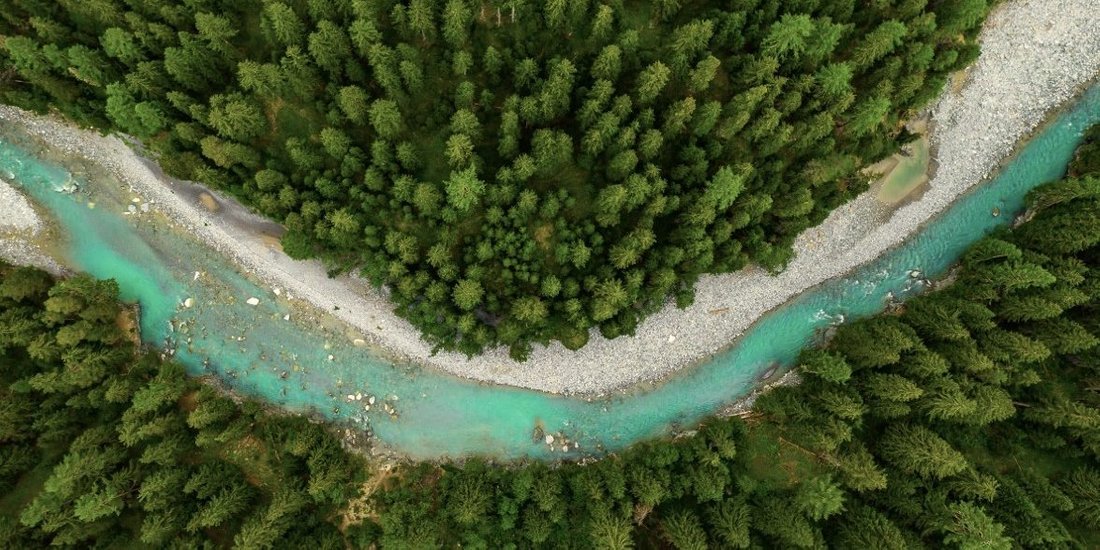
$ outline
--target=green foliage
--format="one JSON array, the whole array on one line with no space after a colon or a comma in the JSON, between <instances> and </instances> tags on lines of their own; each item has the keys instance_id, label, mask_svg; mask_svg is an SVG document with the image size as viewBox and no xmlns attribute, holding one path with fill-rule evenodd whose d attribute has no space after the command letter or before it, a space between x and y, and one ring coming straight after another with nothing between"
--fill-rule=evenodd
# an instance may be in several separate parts
<instances>
[{"instance_id":1,"label":"green foliage","mask_svg":"<svg viewBox=\"0 0 1100 550\"><path fill-rule=\"evenodd\" d=\"M955 284L907 302L903 310L840 326L825 347L803 351L798 360L801 384L776 388L760 397L750 419L709 419L689 436L640 444L595 463L558 465L524 464L487 469L480 463L405 471L397 486L379 496L380 524L387 541L411 536L405 527L414 508L442 546L482 542L490 546L732 548L809 547L864 548L1044 548L1096 546L1100 525L1100 402L1095 387L1100 378L1099 293L1091 290L1100 271L1100 246L1059 248L1030 243L1049 219L1090 210L1099 198L1071 179L1045 187L1033 195L1034 218L1013 231L976 243L963 257ZM1032 295L1054 300L1056 288L1061 310L1052 318L1007 314L1005 304ZM625 197L605 193L602 202L626 201ZM515 311L514 316L535 319L533 313Z\"/></svg>"},{"instance_id":2,"label":"green foliage","mask_svg":"<svg viewBox=\"0 0 1100 550\"><path fill-rule=\"evenodd\" d=\"M5 548L134 546L138 541L151 546L212 547L232 542L241 548L269 548L278 544L324 547L337 531L329 522L359 481L361 462L344 452L331 434L301 418L269 415L254 404L239 405L210 388L187 378L183 368L150 355L139 355L116 319L126 314L117 300L117 285L81 276L57 282L41 271L0 265L0 430L0 491L16 498L0 498L0 527ZM306 491L301 484L315 485L322 479L335 490L336 499ZM294 435L310 433L315 437L307 445L293 445Z\"/></svg>"},{"instance_id":3,"label":"green foliage","mask_svg":"<svg viewBox=\"0 0 1100 550\"><path fill-rule=\"evenodd\" d=\"M377 544L383 547L709 547L982 548L1093 546L1100 528L1100 406L1094 387L1100 376L1100 341L1094 336L1100 293L1090 290L1100 269L1100 245L1062 253L1034 249L1027 226L1093 206L1098 197L1087 193L1062 194L1054 207L1049 198L1075 185L1071 180L1034 195L1035 218L1014 231L977 244L963 257L957 283L910 302L900 311L841 326L826 346L801 353L802 383L774 389L760 398L752 418L710 419L683 437L642 443L596 462L492 466L474 458L459 464L403 464L369 502L376 515L340 534L331 523L358 489L362 466L324 429L301 418L267 415L254 404L238 405L211 387L188 380L180 366L135 353L116 321L121 312L115 284L79 277L57 283L36 269L0 267L0 381L0 487L15 497L0 497L0 532L17 547L84 546L140 541L151 546L334 547ZM553 284L512 304L515 321L538 327L550 316L546 300L564 290ZM1003 314L1003 303L1034 294L1065 304L1057 317L1035 319ZM487 299L480 277L456 275L448 298L464 311L479 310ZM616 308L627 289L621 281L606 279L601 308ZM452 261L445 246L426 253L434 265ZM400 253L410 237L394 233L389 244ZM279 182L278 173L262 172L257 182ZM989 282L980 294L964 281ZM479 200L493 200L488 184Z\"/></svg>"},{"instance_id":4,"label":"green foliage","mask_svg":"<svg viewBox=\"0 0 1100 550\"><path fill-rule=\"evenodd\" d=\"M989 7L984 0L879 2L859 6L851 0L627 3L551 0L475 3L468 0L335 1L109 0L51 2L15 0L0 5L0 100L39 111L57 110L77 122L136 135L172 175L217 185L288 228L283 248L294 257L320 256L334 270L360 270L373 282L391 289L401 311L435 347L474 353L493 345L519 345L556 340L578 347L593 326L608 336L624 335L671 296L689 303L694 281L704 274L734 270L754 262L773 270L785 265L794 237L861 190L860 168L896 150L900 123L938 93L947 76L977 54L975 35ZM461 278L481 281L478 316L443 291ZM1052 221L1054 233L1066 228L1089 219ZM1100 233L1080 231L1075 246L1085 246ZM262 169L279 172L282 180L255 178ZM543 281L553 278L562 288L545 293ZM538 314L530 296L538 296L547 313ZM447 262L428 252L444 246Z\"/></svg>"}]
</instances>

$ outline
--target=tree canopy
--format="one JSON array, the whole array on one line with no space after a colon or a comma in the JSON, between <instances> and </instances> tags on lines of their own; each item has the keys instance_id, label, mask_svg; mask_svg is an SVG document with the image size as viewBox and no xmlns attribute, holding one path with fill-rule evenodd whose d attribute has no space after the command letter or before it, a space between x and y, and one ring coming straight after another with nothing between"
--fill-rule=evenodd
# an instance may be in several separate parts
<instances>
[{"instance_id":1,"label":"tree canopy","mask_svg":"<svg viewBox=\"0 0 1100 550\"><path fill-rule=\"evenodd\" d=\"M858 169L895 151L902 121L938 94L949 74L977 56L975 34L987 11L986 0L960 2L820 0L737 0L730 2L601 2L553 0L476 3L469 0L210 0L177 2L165 0L10 0L0 5L0 100L36 110L54 109L81 123L140 137L169 174L219 187L288 228L284 249L296 257L320 257L337 269L359 269L375 284L388 286L399 310L436 345L469 353L504 344L522 359L531 343L561 340L572 348L584 345L593 326L609 337L632 333L639 320L674 297L686 304L700 275L735 270L754 263L781 270L797 234L867 187Z\"/></svg>"},{"instance_id":2,"label":"tree canopy","mask_svg":"<svg viewBox=\"0 0 1100 550\"><path fill-rule=\"evenodd\" d=\"M330 432L304 418L273 415L186 378L180 366L137 351L120 325L116 285L83 277L57 282L37 269L0 267L0 540L13 547L199 547L434 548L438 547L687 548L1088 548L1100 546L1100 217L1076 217L1100 205L1096 148L1083 146L1068 179L1039 188L1029 197L1030 221L980 240L963 255L953 283L876 316L841 326L823 346L805 350L797 361L801 382L765 393L745 417L712 418L677 437L639 443L619 453L581 462L494 465L473 456L461 462L403 463L368 480L363 459L347 452ZM1006 304L1041 299L1059 312L1026 317ZM540 309L534 297L515 316L531 320ZM463 298L476 304L481 288L463 282ZM1073 235L1056 231L1067 217L1080 221ZM1075 244L1058 247L1058 234Z\"/></svg>"}]
</instances>

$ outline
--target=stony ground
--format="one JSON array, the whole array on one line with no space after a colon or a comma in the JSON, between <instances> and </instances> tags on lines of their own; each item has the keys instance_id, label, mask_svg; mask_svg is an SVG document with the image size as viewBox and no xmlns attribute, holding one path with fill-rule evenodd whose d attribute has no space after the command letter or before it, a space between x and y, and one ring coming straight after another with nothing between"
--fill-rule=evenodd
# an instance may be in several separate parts
<instances>
[{"instance_id":1,"label":"stony ground","mask_svg":"<svg viewBox=\"0 0 1100 550\"><path fill-rule=\"evenodd\" d=\"M65 272L64 268L53 259L39 250L34 241L43 237L45 223L39 217L28 201L18 189L7 180L7 173L0 176L0 259L16 265L32 265L60 275Z\"/></svg>"},{"instance_id":2,"label":"stony ground","mask_svg":"<svg viewBox=\"0 0 1100 550\"><path fill-rule=\"evenodd\" d=\"M0 232L13 231L35 233L41 229L41 222L33 209L24 196L0 175Z\"/></svg>"}]
</instances>

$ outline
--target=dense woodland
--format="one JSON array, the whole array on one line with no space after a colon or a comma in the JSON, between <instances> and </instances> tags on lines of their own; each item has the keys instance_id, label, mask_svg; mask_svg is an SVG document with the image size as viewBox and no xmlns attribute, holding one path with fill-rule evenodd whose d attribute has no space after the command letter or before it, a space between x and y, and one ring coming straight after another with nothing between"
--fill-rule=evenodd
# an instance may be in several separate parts
<instances>
[{"instance_id":1,"label":"dense woodland","mask_svg":"<svg viewBox=\"0 0 1100 550\"><path fill-rule=\"evenodd\" d=\"M608 0L10 0L0 3L0 101L40 111L55 110L83 124L140 137L169 173L228 191L289 229L282 246L294 257L323 257L334 271L357 270L391 291L399 310L440 347L475 353L490 345L508 345L516 358L526 357L532 343L559 340L573 349L583 346L593 325L609 338L632 332L639 320L674 297L681 306L691 303L693 284L701 274L736 270L752 262L779 270L788 259L794 236L867 187L858 169L894 151L907 137L899 124L943 90L949 74L977 57L976 33L988 10L987 0L763 0L631 2Z\"/></svg>"},{"instance_id":2,"label":"dense woodland","mask_svg":"<svg viewBox=\"0 0 1100 550\"><path fill-rule=\"evenodd\" d=\"M1100 126L1071 169L1072 178L1040 188L1029 199L1033 219L1013 231L1002 231L979 242L965 254L950 287L906 302L899 311L842 326L825 348L805 351L799 360L803 384L774 390L761 398L751 419L715 419L701 426L693 437L645 444L594 464L552 468L539 464L513 469L490 468L481 463L413 469L385 494L380 537L383 547L408 548L461 545L465 547L672 547L677 549L794 547L881 548L1094 548L1100 546L1100 174Z\"/></svg>"},{"instance_id":3,"label":"dense woodland","mask_svg":"<svg viewBox=\"0 0 1100 550\"><path fill-rule=\"evenodd\" d=\"M1031 221L978 242L964 255L949 287L906 302L900 310L842 326L824 348L805 351L800 359L801 385L776 389L761 398L751 419L715 419L701 426L693 437L643 444L597 463L550 468L541 463L509 470L478 464L412 469L383 498L379 538L386 549L460 545L467 548L540 547L806 548L1100 548L1100 169L1100 130L1097 126L1071 169L1072 178L1042 187L1029 197Z\"/></svg>"},{"instance_id":4,"label":"dense woodland","mask_svg":"<svg viewBox=\"0 0 1100 550\"><path fill-rule=\"evenodd\" d=\"M341 511L367 473L363 462L346 451L326 429L303 418L266 414L255 402L236 403L217 390L189 379L180 365L161 361L156 355L138 354L124 327L128 312L118 304L116 283L81 276L55 284L48 274L34 269L0 266L0 549L36 549L54 545L79 548L201 548L207 545L253 548L306 548L343 550L345 538L337 528Z\"/></svg>"},{"instance_id":5,"label":"dense woodland","mask_svg":"<svg viewBox=\"0 0 1100 550\"><path fill-rule=\"evenodd\" d=\"M799 360L803 383L766 393L751 418L712 419L682 438L645 443L589 464L495 466L476 459L457 464L408 464L378 478L359 524L339 521L350 499L359 501L365 466L323 429L300 418L266 415L250 402L241 406L183 377L178 366L133 351L118 326L114 284L81 277L58 283L34 269L0 269L0 380L0 541L5 547L40 548L48 544L82 547L201 547L276 548L438 548L795 548L1094 548L1100 546L1100 169L1100 131L1098 126L1065 180L1041 188L1030 196L1030 221L977 242L964 256L950 286L907 302L895 311L842 326L824 348L805 351Z\"/></svg>"}]
</instances>

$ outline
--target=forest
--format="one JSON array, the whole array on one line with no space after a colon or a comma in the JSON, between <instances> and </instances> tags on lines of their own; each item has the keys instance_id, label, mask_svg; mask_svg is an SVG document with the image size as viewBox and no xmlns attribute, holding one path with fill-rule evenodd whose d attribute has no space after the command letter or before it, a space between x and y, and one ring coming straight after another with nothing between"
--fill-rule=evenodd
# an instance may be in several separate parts
<instances>
[{"instance_id":1,"label":"forest","mask_svg":"<svg viewBox=\"0 0 1100 550\"><path fill-rule=\"evenodd\" d=\"M384 548L454 547L645 548L961 548L966 549L1097 548L1100 544L1100 126L1093 128L1066 178L1032 192L1025 224L987 236L968 250L941 288L874 317L843 325L823 348L805 350L798 361L802 382L765 393L747 418L715 418L680 438L644 443L595 463L497 468L481 462L411 468L380 498L383 504L377 535Z\"/></svg>"},{"instance_id":2,"label":"forest","mask_svg":"<svg viewBox=\"0 0 1100 550\"><path fill-rule=\"evenodd\" d=\"M35 268L0 267L0 548L27 549L54 546L81 548L200 548L209 547L345 549L340 513L366 474L365 464L324 427L300 417L268 414L259 403L231 399L218 389L189 378L182 367L136 347L127 328L134 311L119 304L115 281L97 281L83 275L59 282Z\"/></svg>"},{"instance_id":3,"label":"forest","mask_svg":"<svg viewBox=\"0 0 1100 550\"><path fill-rule=\"evenodd\" d=\"M675 438L642 443L594 462L495 464L476 458L446 463L402 463L388 472L377 471L322 426L302 418L271 414L185 377L179 366L136 350L128 341L114 283L78 277L58 282L34 269L3 267L0 276L0 444L0 540L14 548L75 547L396 548L767 548L1091 548L1100 546L1100 125L1092 130L1065 179L1032 191L1024 223L976 242L937 289L879 315L841 326L824 347L805 350L798 361L802 383L766 392L748 417L714 418Z\"/></svg>"},{"instance_id":4,"label":"forest","mask_svg":"<svg viewBox=\"0 0 1100 550\"><path fill-rule=\"evenodd\" d=\"M356 272L388 291L397 308L435 347L474 354L490 346L508 346L514 358L524 359L535 343L561 342L572 350L585 345L594 326L607 338L631 333L642 318L671 301L686 307L701 274L734 271L752 263L778 271L787 263L795 236L868 187L859 170L911 139L900 124L934 99L953 73L977 57L976 34L992 2L985 0L768 0L626 2L620 0L10 0L0 4L0 101L41 112L53 111L84 125L135 136L170 175L223 189L288 229L281 246L293 257L321 257L332 272Z\"/></svg>"}]
</instances>

